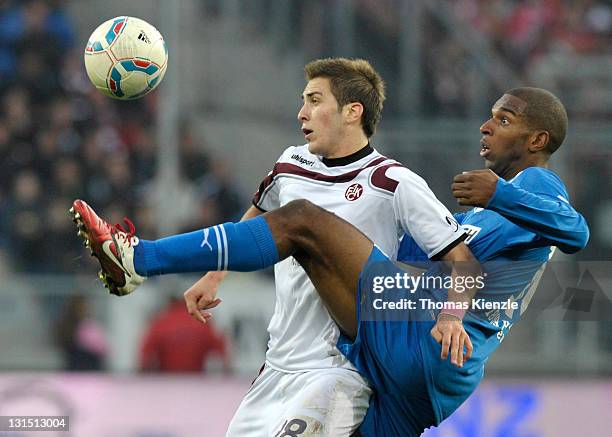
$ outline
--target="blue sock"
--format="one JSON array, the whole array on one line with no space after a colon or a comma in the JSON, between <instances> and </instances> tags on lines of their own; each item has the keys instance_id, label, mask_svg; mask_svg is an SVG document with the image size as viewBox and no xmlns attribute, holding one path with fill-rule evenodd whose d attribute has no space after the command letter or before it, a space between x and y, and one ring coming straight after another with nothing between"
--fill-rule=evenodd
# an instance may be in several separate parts
<instances>
[{"instance_id":1,"label":"blue sock","mask_svg":"<svg viewBox=\"0 0 612 437\"><path fill-rule=\"evenodd\" d=\"M192 232L168 237L153 241L142 240L135 246L134 263L136 272L143 276L150 276L175 273L215 271L219 270L250 271L259 270L275 264L279 259L276 245L266 220L262 217L258 217L246 221L237 223L227 223Z\"/></svg>"}]
</instances>

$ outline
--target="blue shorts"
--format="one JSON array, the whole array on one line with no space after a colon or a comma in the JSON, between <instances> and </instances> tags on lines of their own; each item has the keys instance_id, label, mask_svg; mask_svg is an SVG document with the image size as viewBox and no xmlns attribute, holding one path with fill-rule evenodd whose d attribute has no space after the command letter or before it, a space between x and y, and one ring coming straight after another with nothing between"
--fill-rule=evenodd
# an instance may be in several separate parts
<instances>
[{"instance_id":1,"label":"blue shorts","mask_svg":"<svg viewBox=\"0 0 612 437\"><path fill-rule=\"evenodd\" d=\"M484 374L484 366L480 359L471 359L461 368L452 365L449 360L440 360L440 345L431 337L430 332L435 323L436 313L429 311L404 311L399 318L396 312L383 312L376 318L366 311L374 298L382 295L373 293L373 278L385 276L394 277L397 273L404 274L403 270L388 259L378 248L374 247L366 265L360 276L358 295L358 332L354 341L341 334L337 344L338 348L370 383L374 391L368 412L360 429L363 437L396 436L401 437L419 436L426 428L437 425L459 407L475 389ZM414 291L393 290L395 300L411 300L415 302L432 297L427 290L418 289Z\"/></svg>"}]
</instances>

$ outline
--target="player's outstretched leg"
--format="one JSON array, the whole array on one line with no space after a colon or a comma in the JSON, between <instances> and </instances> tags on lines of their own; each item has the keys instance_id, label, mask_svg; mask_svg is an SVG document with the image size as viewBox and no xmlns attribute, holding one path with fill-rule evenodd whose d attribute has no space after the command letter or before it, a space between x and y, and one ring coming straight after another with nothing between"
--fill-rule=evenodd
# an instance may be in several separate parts
<instances>
[{"instance_id":1,"label":"player's outstretched leg","mask_svg":"<svg viewBox=\"0 0 612 437\"><path fill-rule=\"evenodd\" d=\"M135 236L134 226L127 220L129 232L119 226L112 226L102 219L84 201L76 200L70 211L86 244L98 259L102 268L100 277L113 294L122 295L130 293L149 276L173 273L221 270L252 271L262 269L292 255L304 268L327 306L332 316L345 333L353 338L356 333L356 292L360 273L370 254L373 245L361 232L345 221L305 200L294 201L280 208L253 219L238 223L227 223L154 241L142 240Z\"/></svg>"},{"instance_id":2,"label":"player's outstretched leg","mask_svg":"<svg viewBox=\"0 0 612 437\"><path fill-rule=\"evenodd\" d=\"M335 215L305 200L296 200L277 210L264 214L276 241L280 254L292 255L302 266L311 280L334 320L347 337L355 338L357 331L357 292L360 275L373 249L373 243L354 226Z\"/></svg>"}]
</instances>

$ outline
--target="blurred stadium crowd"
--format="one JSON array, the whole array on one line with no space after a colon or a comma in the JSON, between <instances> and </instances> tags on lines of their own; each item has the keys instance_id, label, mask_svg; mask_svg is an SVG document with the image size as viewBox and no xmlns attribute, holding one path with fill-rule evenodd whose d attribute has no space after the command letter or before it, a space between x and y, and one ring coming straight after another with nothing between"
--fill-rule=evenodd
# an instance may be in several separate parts
<instances>
[{"instance_id":1,"label":"blurred stadium crowd","mask_svg":"<svg viewBox=\"0 0 612 437\"><path fill-rule=\"evenodd\" d=\"M75 197L83 197L114 223L129 215L143 235L156 236L155 196L157 164L155 132L157 109L156 94L135 102L116 102L95 91L86 77L82 63L83 41L76 41L75 18L68 15L63 0L0 0L0 272L74 273L77 265L81 273L85 265L94 272L95 264L78 262L84 253L66 211ZM420 91L424 116L468 116L470 83L475 79L462 68L471 62L473 57L442 20L449 13L487 40L491 48L518 78L528 83L540 74L554 79L548 87L564 96L579 90L569 108L571 120L610 116L612 109L602 90L589 86L593 75L580 76L571 59L593 56L594 74L599 74L596 57L612 54L612 4L606 1L588 0L567 1L561 0L456 0L432 3L452 6L442 13L425 15L421 50L424 85ZM237 192L227 165L210 154L187 120L180 128L180 201L186 209L176 226L182 231L238 218L248 204L249 194ZM358 55L370 58L393 89L397 84L397 49L402 22L396 12L402 0L355 0ZM322 13L316 18L306 12L317 3L322 11L324 0L291 3L294 30L284 42L292 51L300 38L306 58L334 55L330 25ZM591 220L589 207L600 195L586 188L592 183L610 187L612 175L609 163L593 155L588 162L598 169L576 182L577 197L574 204ZM72 301L67 309L75 320L80 320L83 303ZM221 1L202 1L204 13L215 15ZM396 97L390 95L385 117L392 118L399 105ZM484 90L490 103L499 93L499 88ZM68 322L58 329L74 336L75 327ZM606 246L595 239L592 244L602 249L592 254L604 254ZM270 26L261 19L267 12L259 11L260 26Z\"/></svg>"},{"instance_id":2,"label":"blurred stadium crowd","mask_svg":"<svg viewBox=\"0 0 612 437\"><path fill-rule=\"evenodd\" d=\"M146 235L156 236L155 226L149 214L156 170L155 130L156 98L117 103L96 91L86 78L82 64L82 43L75 40L74 24L56 0L0 1L0 229L0 257L13 271L71 273L75 268L75 262L83 253L66 212L75 197L85 198L117 223L125 215L132 217ZM192 206L179 228L186 229L235 217L244 204L232 187L223 163L215 161L195 139L186 123L181 129L180 148L182 192Z\"/></svg>"},{"instance_id":3,"label":"blurred stadium crowd","mask_svg":"<svg viewBox=\"0 0 612 437\"><path fill-rule=\"evenodd\" d=\"M519 80L524 83L541 82L543 78L555 78L546 85L559 93L569 92L567 80L571 80L571 71L581 57L594 57L609 53L612 40L612 5L608 1L588 0L569 1L563 0L533 0L517 1L455 0L453 13L487 40L490 46L516 74ZM426 26L433 32L426 37L426 41L438 41L429 53L428 61L431 84L437 103L435 111L453 114L461 107L461 100L467 98L460 93L468 88L466 81L469 77L461 77L454 67L466 61L465 50L452 35L444 34L440 26ZM568 108L572 120L610 113L610 106L600 107L590 100L590 110L584 110L573 105ZM591 87L584 87L585 82L581 84L585 99L591 97Z\"/></svg>"},{"instance_id":4,"label":"blurred stadium crowd","mask_svg":"<svg viewBox=\"0 0 612 437\"><path fill-rule=\"evenodd\" d=\"M0 2L0 206L0 248L4 255L2 259L17 270L47 272L70 272L80 250L64 211L75 196L85 197L102 210L114 207L107 214L117 221L126 214L137 219L148 235L155 234L155 226L147 212L148 197L156 170L155 132L148 128L156 122L155 98L119 104L94 91L83 73L80 44L75 41L74 24L61 8L62 1L5 1ZM455 12L487 37L496 50L526 81L542 58L552 58L556 53L595 54L609 52L612 40L612 4L590 0L566 2L560 0L512 1L457 0L453 2ZM246 202L233 190L224 164L214 161L185 124L181 130L181 175L196 205L207 205L179 226L185 229L235 217ZM464 82L469 79L456 66L466 61L465 48L433 21L427 25L426 77L432 83L425 88L431 95L425 110L433 115L460 115L465 109ZM359 0L356 10L365 19L378 23L366 37L372 43L371 33L389 39L381 45L392 46L398 30L397 0ZM591 115L584 112L573 111L572 117ZM386 57L387 63L395 57Z\"/></svg>"},{"instance_id":5,"label":"blurred stadium crowd","mask_svg":"<svg viewBox=\"0 0 612 437\"><path fill-rule=\"evenodd\" d=\"M547 87L558 92L573 91L574 79L582 81L591 69L600 69L593 74L603 75L597 57L611 52L612 32L612 4L608 1L592 0L457 0L411 3L409 14L419 14L420 36L419 53L424 83L420 90L425 114L432 117L469 115L469 100L473 98L473 84L486 85L482 77L483 71L473 68L476 64L497 63L493 71L508 69L517 80L527 84L547 78ZM354 0L354 46L380 69L390 88L397 89L402 78L398 76L402 35L408 33L405 14L402 10L403 0ZM286 48L291 51L296 44L304 44L307 57L335 54L337 31L332 14L321 13L312 3L323 5L325 0L293 4L291 14L293 18L293 38L287 41ZM591 87L580 87L580 106L570 107L571 115L584 118L594 115L610 114L610 107ZM391 93L388 97L385 115L401 106ZM499 90L499 83L492 89L485 90L487 97L495 98ZM578 60L588 58L582 69L576 69ZM494 59L484 59L490 54L496 55ZM269 8L274 8L273 2L268 2Z\"/></svg>"}]
</instances>

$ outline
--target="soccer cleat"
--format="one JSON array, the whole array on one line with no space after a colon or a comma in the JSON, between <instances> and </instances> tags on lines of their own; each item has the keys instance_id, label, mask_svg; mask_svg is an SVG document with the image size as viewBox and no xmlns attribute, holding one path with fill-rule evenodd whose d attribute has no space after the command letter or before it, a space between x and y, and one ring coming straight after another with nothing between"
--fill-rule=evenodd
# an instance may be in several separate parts
<instances>
[{"instance_id":1,"label":"soccer cleat","mask_svg":"<svg viewBox=\"0 0 612 437\"><path fill-rule=\"evenodd\" d=\"M129 219L124 219L129 228L127 232L120 224L112 226L98 216L88 204L81 200L75 200L69 211L78 229L77 235L83 237L85 247L89 248L91 254L97 258L102 268L98 274L99 278L113 295L122 296L128 294L135 290L146 278L136 273L134 266L134 246L138 245L139 239L134 235L135 227Z\"/></svg>"}]
</instances>

